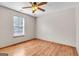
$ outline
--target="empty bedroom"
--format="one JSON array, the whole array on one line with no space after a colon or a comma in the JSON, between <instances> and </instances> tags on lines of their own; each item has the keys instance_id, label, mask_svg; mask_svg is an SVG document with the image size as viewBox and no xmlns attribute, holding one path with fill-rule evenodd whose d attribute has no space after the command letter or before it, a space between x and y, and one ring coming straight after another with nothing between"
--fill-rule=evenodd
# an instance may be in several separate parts
<instances>
[{"instance_id":1,"label":"empty bedroom","mask_svg":"<svg viewBox=\"0 0 79 59\"><path fill-rule=\"evenodd\" d=\"M0 2L0 56L78 56L79 54L79 2Z\"/></svg>"}]
</instances>

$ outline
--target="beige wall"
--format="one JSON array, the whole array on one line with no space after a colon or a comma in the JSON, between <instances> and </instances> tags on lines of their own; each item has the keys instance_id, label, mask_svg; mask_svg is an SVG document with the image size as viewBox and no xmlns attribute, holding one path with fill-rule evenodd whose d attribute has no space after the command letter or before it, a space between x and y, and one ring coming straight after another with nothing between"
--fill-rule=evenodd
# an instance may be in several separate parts
<instances>
[{"instance_id":1,"label":"beige wall","mask_svg":"<svg viewBox=\"0 0 79 59\"><path fill-rule=\"evenodd\" d=\"M76 47L79 55L79 7L76 7L75 12L76 12L75 16L76 14Z\"/></svg>"},{"instance_id":2,"label":"beige wall","mask_svg":"<svg viewBox=\"0 0 79 59\"><path fill-rule=\"evenodd\" d=\"M54 12L52 12L37 18L37 28L36 26L37 30L37 35L36 33L37 37L38 38L45 39L46 40L55 42L68 45L73 46L75 46L75 42L76 44L75 39L75 11L74 13L75 9L74 8L70 8L68 9L61 10Z\"/></svg>"},{"instance_id":3,"label":"beige wall","mask_svg":"<svg viewBox=\"0 0 79 59\"><path fill-rule=\"evenodd\" d=\"M35 30L35 25L34 21L35 23L35 18L31 16L22 14L22 13L17 12L6 8L0 7L0 47L2 47L12 44L16 43L30 39L34 38L35 32L34 28ZM13 38L13 16L15 15L20 16L25 18L25 36L23 37L19 37Z\"/></svg>"}]
</instances>

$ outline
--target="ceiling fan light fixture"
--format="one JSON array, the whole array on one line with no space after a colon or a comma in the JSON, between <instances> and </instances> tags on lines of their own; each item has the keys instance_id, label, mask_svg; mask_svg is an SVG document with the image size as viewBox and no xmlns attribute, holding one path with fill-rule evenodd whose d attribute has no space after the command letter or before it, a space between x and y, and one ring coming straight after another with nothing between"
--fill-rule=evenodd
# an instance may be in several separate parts
<instances>
[{"instance_id":1,"label":"ceiling fan light fixture","mask_svg":"<svg viewBox=\"0 0 79 59\"><path fill-rule=\"evenodd\" d=\"M47 4L47 2L39 2L41 3L35 2L28 2L33 6L29 7L23 7L23 9L28 8L32 8L32 13L34 13L38 10L40 10L44 12L46 11L39 6L41 6Z\"/></svg>"},{"instance_id":2,"label":"ceiling fan light fixture","mask_svg":"<svg viewBox=\"0 0 79 59\"><path fill-rule=\"evenodd\" d=\"M39 8L36 6L31 8L33 9L31 10L37 10Z\"/></svg>"}]
</instances>

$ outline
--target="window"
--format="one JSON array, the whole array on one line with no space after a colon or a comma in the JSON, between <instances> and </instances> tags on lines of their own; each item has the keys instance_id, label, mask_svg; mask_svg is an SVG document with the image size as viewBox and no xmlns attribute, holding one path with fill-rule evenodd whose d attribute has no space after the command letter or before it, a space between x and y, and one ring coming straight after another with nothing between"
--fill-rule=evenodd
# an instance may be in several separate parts
<instances>
[{"instance_id":1,"label":"window","mask_svg":"<svg viewBox=\"0 0 79 59\"><path fill-rule=\"evenodd\" d=\"M13 19L13 29L14 27L13 32L13 36L19 36L24 35L24 18L18 16L14 16Z\"/></svg>"}]
</instances>

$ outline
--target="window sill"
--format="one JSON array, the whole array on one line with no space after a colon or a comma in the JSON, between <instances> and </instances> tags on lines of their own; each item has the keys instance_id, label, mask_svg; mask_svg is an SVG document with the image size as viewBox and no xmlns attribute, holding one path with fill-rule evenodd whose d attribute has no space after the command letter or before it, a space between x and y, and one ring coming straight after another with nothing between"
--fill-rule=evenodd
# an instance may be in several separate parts
<instances>
[{"instance_id":1,"label":"window sill","mask_svg":"<svg viewBox=\"0 0 79 59\"><path fill-rule=\"evenodd\" d=\"M13 38L22 37L24 37L24 35L16 35L18 36L13 36Z\"/></svg>"}]
</instances>

